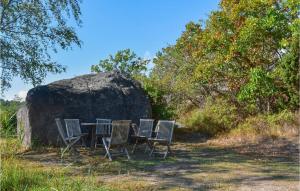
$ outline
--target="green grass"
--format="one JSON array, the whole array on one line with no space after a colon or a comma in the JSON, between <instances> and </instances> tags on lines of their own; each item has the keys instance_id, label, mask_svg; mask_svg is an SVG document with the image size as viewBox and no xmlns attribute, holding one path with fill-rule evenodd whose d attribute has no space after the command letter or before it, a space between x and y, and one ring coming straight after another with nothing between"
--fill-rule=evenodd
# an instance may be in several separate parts
<instances>
[{"instance_id":1,"label":"green grass","mask_svg":"<svg viewBox=\"0 0 300 191\"><path fill-rule=\"evenodd\" d=\"M44 190L79 190L97 190L101 191L108 190L113 190L96 182L92 176L88 177L72 176L71 177L67 169L59 167L46 167L36 162L33 162L22 159L21 151L21 147L18 140L13 138L9 138L1 141L1 179L0 186L1 190L5 191L5 190L9 191L16 190L14 191L25 190L41 191Z\"/></svg>"},{"instance_id":2,"label":"green grass","mask_svg":"<svg viewBox=\"0 0 300 191\"><path fill-rule=\"evenodd\" d=\"M108 190L113 190L106 187L94 181L92 177L84 177L86 178L78 177L74 177L70 176L62 170L58 169L51 169L39 168L38 165L25 163L15 159L2 160L1 190L17 190L15 191L24 190L60 190L97 190L101 191Z\"/></svg>"},{"instance_id":3,"label":"green grass","mask_svg":"<svg viewBox=\"0 0 300 191\"><path fill-rule=\"evenodd\" d=\"M131 157L134 159L129 161L124 157L120 157L111 162L101 157L102 154L100 150L92 154L89 151L81 150L81 156L75 159L67 155L65 161L61 162L59 156L53 148L41 151L33 151L29 154L24 154L16 139L6 139L1 142L2 161L1 168L1 190L110 190L177 190L238 190L243 181L253 178L260 178L268 184L272 181L284 186L294 186L298 182L299 166L297 162L290 156L283 158L279 156L270 157L262 155L255 155L251 153L242 153L238 151L241 148L218 145L210 145L206 143L176 143L173 148L175 154L164 160L158 157L150 158L141 151ZM251 146L256 149L256 144Z\"/></svg>"},{"instance_id":4,"label":"green grass","mask_svg":"<svg viewBox=\"0 0 300 191\"><path fill-rule=\"evenodd\" d=\"M10 158L2 161L2 167L1 190L35 190L33 191L43 190L100 190L98 191L111 190L101 185L95 184L92 178L71 177L67 176L63 170L57 169L47 169L41 168L33 164L29 164L15 159Z\"/></svg>"}]
</instances>

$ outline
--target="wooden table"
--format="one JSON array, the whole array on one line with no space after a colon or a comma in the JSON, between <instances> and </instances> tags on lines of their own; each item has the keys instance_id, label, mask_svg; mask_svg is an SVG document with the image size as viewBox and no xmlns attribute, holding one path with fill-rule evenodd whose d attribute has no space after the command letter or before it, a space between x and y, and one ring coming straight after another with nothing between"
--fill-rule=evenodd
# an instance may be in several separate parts
<instances>
[{"instance_id":1,"label":"wooden table","mask_svg":"<svg viewBox=\"0 0 300 191\"><path fill-rule=\"evenodd\" d=\"M97 123L89 123L83 122L85 123L81 123L81 126L88 127L86 128L91 128L91 141L90 146L91 150L94 150L94 147L96 139L96 127Z\"/></svg>"},{"instance_id":2,"label":"wooden table","mask_svg":"<svg viewBox=\"0 0 300 191\"><path fill-rule=\"evenodd\" d=\"M90 146L91 150L94 150L95 147L94 147L96 139L96 127L97 123L84 122L80 124L82 125L80 126L83 126L91 129L91 141ZM136 126L133 122L131 125L131 129L132 128L136 131L134 127L133 128L134 124ZM100 123L103 124L110 124L111 126L111 123ZM134 133L136 133L135 131Z\"/></svg>"}]
</instances>

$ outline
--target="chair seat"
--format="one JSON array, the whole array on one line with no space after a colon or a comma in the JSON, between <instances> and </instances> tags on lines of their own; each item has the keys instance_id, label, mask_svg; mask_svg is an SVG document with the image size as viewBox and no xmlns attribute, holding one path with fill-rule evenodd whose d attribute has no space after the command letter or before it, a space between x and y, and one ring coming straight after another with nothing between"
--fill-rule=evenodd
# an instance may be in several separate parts
<instances>
[{"instance_id":1,"label":"chair seat","mask_svg":"<svg viewBox=\"0 0 300 191\"><path fill-rule=\"evenodd\" d=\"M150 138L149 137L148 141L159 142L170 142L168 140L164 139Z\"/></svg>"},{"instance_id":2,"label":"chair seat","mask_svg":"<svg viewBox=\"0 0 300 191\"><path fill-rule=\"evenodd\" d=\"M74 140L80 138L80 136L75 136L77 137L67 137L64 139L69 141Z\"/></svg>"},{"instance_id":3,"label":"chair seat","mask_svg":"<svg viewBox=\"0 0 300 191\"><path fill-rule=\"evenodd\" d=\"M108 134L96 134L97 137L110 137L112 135Z\"/></svg>"},{"instance_id":4,"label":"chair seat","mask_svg":"<svg viewBox=\"0 0 300 191\"><path fill-rule=\"evenodd\" d=\"M145 136L133 135L130 137L137 138L142 138L146 139L148 137Z\"/></svg>"},{"instance_id":5,"label":"chair seat","mask_svg":"<svg viewBox=\"0 0 300 191\"><path fill-rule=\"evenodd\" d=\"M108 142L112 141L111 140L111 137L103 137L104 140Z\"/></svg>"}]
</instances>

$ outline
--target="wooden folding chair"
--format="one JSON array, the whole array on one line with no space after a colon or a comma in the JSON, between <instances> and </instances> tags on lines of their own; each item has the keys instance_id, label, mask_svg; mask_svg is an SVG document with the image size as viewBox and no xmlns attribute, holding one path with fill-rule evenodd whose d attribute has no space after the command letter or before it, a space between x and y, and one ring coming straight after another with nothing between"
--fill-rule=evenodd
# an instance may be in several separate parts
<instances>
[{"instance_id":1,"label":"wooden folding chair","mask_svg":"<svg viewBox=\"0 0 300 191\"><path fill-rule=\"evenodd\" d=\"M146 153L146 150L149 146L149 149L151 149L150 145L148 141L148 139L152 137L153 126L154 120L152 119L140 119L140 123L138 128L136 134L132 136L132 137L136 139L136 141L133 147L132 153L134 153L136 148L137 144L142 142L146 142L147 145L145 151Z\"/></svg>"},{"instance_id":2,"label":"wooden folding chair","mask_svg":"<svg viewBox=\"0 0 300 191\"><path fill-rule=\"evenodd\" d=\"M113 161L112 160L112 156L111 149L115 148L120 150L119 151L119 152L113 154L116 155L125 154L127 157L129 161L130 159L130 157L127 148L126 149L127 145L128 138L131 122L130 120L120 120L116 121L113 121L112 124L112 129L111 136L109 137L104 137L102 138L103 144L105 148L106 152L105 157L108 156L109 160Z\"/></svg>"},{"instance_id":3,"label":"wooden folding chair","mask_svg":"<svg viewBox=\"0 0 300 191\"><path fill-rule=\"evenodd\" d=\"M74 146L74 144L78 142L81 138L81 136L80 135L76 136L69 136L69 134L64 131L61 121L59 118L57 118L55 119L58 130L61 137L63 141L66 146L67 147L63 149L61 153L61 158L63 158L65 152L73 148L74 149L76 149L72 146Z\"/></svg>"},{"instance_id":4,"label":"wooden folding chair","mask_svg":"<svg viewBox=\"0 0 300 191\"><path fill-rule=\"evenodd\" d=\"M152 147L150 154L151 157L153 153L158 153L162 154L165 156L162 158L166 158L169 152L171 152L171 150L170 146L172 141L173 131L175 123L175 121L159 120L155 130L156 135L155 138L150 138L147 140L151 143ZM166 151L162 152L156 151L158 152L155 152L155 143L166 146Z\"/></svg>"},{"instance_id":5,"label":"wooden folding chair","mask_svg":"<svg viewBox=\"0 0 300 191\"><path fill-rule=\"evenodd\" d=\"M98 139L100 136L101 140L103 137L110 137L111 133L111 119L103 119L97 118L96 121L96 134L95 149L97 146Z\"/></svg>"}]
</instances>

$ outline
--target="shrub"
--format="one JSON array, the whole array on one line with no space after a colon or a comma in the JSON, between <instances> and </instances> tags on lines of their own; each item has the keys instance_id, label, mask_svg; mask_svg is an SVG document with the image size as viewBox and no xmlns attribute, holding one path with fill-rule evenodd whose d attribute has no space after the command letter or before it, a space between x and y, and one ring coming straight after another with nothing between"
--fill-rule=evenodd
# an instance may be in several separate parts
<instances>
[{"instance_id":1,"label":"shrub","mask_svg":"<svg viewBox=\"0 0 300 191\"><path fill-rule=\"evenodd\" d=\"M224 100L220 99L214 100L208 99L205 105L202 109L196 109L192 111L184 117L181 121L188 127L194 129L194 130L208 135L213 136L226 132L235 127L238 122L237 108Z\"/></svg>"},{"instance_id":2,"label":"shrub","mask_svg":"<svg viewBox=\"0 0 300 191\"><path fill-rule=\"evenodd\" d=\"M230 132L230 136L249 137L263 136L264 137L271 137L273 138L283 136L295 131L298 131L299 129L297 122L297 118L295 114L290 111L284 110L282 112L275 114L265 115L267 114L261 114L256 116L252 116L247 118L241 123L238 126L238 127Z\"/></svg>"},{"instance_id":3,"label":"shrub","mask_svg":"<svg viewBox=\"0 0 300 191\"><path fill-rule=\"evenodd\" d=\"M1 110L0 113L0 120L1 136L8 136L15 135L16 133L17 121L16 116L16 112L14 111L5 110Z\"/></svg>"},{"instance_id":4,"label":"shrub","mask_svg":"<svg viewBox=\"0 0 300 191\"><path fill-rule=\"evenodd\" d=\"M0 132L1 136L5 136L6 137L16 135L17 131L17 120L16 115L17 111L23 103L22 102L13 100L14 101L8 101L0 100Z\"/></svg>"},{"instance_id":5,"label":"shrub","mask_svg":"<svg viewBox=\"0 0 300 191\"><path fill-rule=\"evenodd\" d=\"M169 104L166 97L167 97L167 92L161 88L159 86L153 79L141 76L138 76L140 77L136 79L142 83L142 86L147 95L149 96L152 108L152 117L157 120L162 119L171 119L175 117L175 108L171 105L173 104Z\"/></svg>"}]
</instances>

